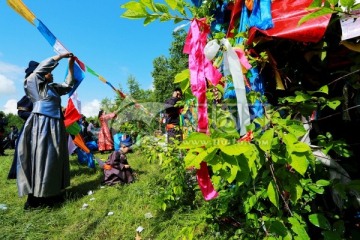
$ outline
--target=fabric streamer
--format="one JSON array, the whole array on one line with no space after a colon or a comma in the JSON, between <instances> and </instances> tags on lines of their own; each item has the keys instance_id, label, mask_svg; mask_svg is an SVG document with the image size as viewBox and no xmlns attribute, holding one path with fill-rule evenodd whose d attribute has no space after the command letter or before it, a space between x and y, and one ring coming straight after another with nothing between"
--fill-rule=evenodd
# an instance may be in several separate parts
<instances>
[{"instance_id":1,"label":"fabric streamer","mask_svg":"<svg viewBox=\"0 0 360 240\"><path fill-rule=\"evenodd\" d=\"M213 85L217 85L221 78L221 74L212 64L209 60L207 60L203 52L207 40L207 36L210 32L210 27L206 23L206 19L196 19L192 20L189 31L187 35L183 52L189 55L190 83L192 92L197 99L198 103L197 111L198 121L197 131L200 132L208 133L208 122L206 93L207 85L207 79L210 80ZM218 194L212 185L211 180L208 174L207 163L203 161L197 171L197 177L198 183L205 199L210 200L218 196Z\"/></svg>"},{"instance_id":2,"label":"fabric streamer","mask_svg":"<svg viewBox=\"0 0 360 240\"><path fill-rule=\"evenodd\" d=\"M223 69L225 77L226 76L231 74L237 101L238 123L240 131L240 135L245 135L247 131L246 130L246 126L250 124L250 118L249 109L246 96L246 91L244 82L244 78L239 58L237 54L228 40L224 38L219 41L224 47L223 53L224 65ZM207 43L205 50L205 55L209 57L217 55L215 52L211 53L210 52L220 48L220 46L217 42L217 40L212 40ZM212 47L215 45L219 45L219 47Z\"/></svg>"},{"instance_id":3,"label":"fabric streamer","mask_svg":"<svg viewBox=\"0 0 360 240\"><path fill-rule=\"evenodd\" d=\"M81 117L82 117L80 113L75 106L72 99L70 98L69 97L68 102L64 115L65 120L64 121L65 127L67 127L81 119Z\"/></svg>"},{"instance_id":4,"label":"fabric streamer","mask_svg":"<svg viewBox=\"0 0 360 240\"><path fill-rule=\"evenodd\" d=\"M241 11L244 1L245 0L237 0L232 8L229 25L228 30L226 37L229 38L233 38L235 34L234 33L235 24L237 23L239 19L239 15Z\"/></svg>"},{"instance_id":5,"label":"fabric streamer","mask_svg":"<svg viewBox=\"0 0 360 240\"><path fill-rule=\"evenodd\" d=\"M245 4L242 5L240 21L238 32L245 32L250 29L250 28L255 27L258 29L265 30L273 27L274 25L272 20L271 11L271 0L254 0L254 4L252 10L248 9ZM241 43L243 42L243 38L238 38L236 43Z\"/></svg>"},{"instance_id":6,"label":"fabric streamer","mask_svg":"<svg viewBox=\"0 0 360 240\"><path fill-rule=\"evenodd\" d=\"M51 46L53 47L54 51L60 54L68 53L69 52L64 46L46 26L43 22L34 15L21 0L7 0L7 4L20 15L33 25L36 26L39 31ZM109 85L123 100L126 96L124 93L117 89L103 77L98 74L93 70L87 66L81 61L77 58L75 58L74 70L75 82L73 89L68 95L71 96L83 80L85 76L84 72L86 71L95 76L101 81ZM136 106L144 111L148 114L153 115L146 109L142 105L138 104L135 100L129 97L129 100L135 103ZM198 4L201 4L201 1L198 1Z\"/></svg>"},{"instance_id":7,"label":"fabric streamer","mask_svg":"<svg viewBox=\"0 0 360 240\"><path fill-rule=\"evenodd\" d=\"M329 14L312 19L300 25L298 24L301 18L315 11L315 9L312 10L307 8L312 4L313 0L274 0L271 5L271 10L272 20L274 24L273 28L265 30L261 29L257 26L250 28L249 35L249 42L252 42L256 32L258 31L262 33L267 36L270 36L288 39L303 42L316 42L320 41L323 36L331 18L331 14Z\"/></svg>"}]
</instances>

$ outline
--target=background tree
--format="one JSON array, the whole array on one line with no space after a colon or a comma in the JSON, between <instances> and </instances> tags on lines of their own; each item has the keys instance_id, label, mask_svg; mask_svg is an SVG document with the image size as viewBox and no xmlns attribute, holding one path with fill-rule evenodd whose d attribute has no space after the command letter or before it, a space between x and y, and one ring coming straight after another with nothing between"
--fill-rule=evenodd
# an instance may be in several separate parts
<instances>
[{"instance_id":1,"label":"background tree","mask_svg":"<svg viewBox=\"0 0 360 240\"><path fill-rule=\"evenodd\" d=\"M188 62L188 56L182 53L185 40L186 34L185 30L182 29L172 34L174 39L169 50L170 55L169 59L164 56L160 56L153 61L154 71L152 72L154 89L155 100L159 102L163 102L170 96L172 92L175 87L174 80L175 75L183 70L187 68Z\"/></svg>"}]
</instances>

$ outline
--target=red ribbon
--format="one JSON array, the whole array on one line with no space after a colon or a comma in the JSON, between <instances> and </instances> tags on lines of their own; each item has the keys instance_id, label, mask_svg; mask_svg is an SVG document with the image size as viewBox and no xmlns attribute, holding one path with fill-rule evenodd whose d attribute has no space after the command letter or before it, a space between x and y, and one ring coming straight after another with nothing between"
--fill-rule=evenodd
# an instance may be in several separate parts
<instances>
[{"instance_id":1,"label":"red ribbon","mask_svg":"<svg viewBox=\"0 0 360 240\"><path fill-rule=\"evenodd\" d=\"M250 29L249 34L249 42L253 42L252 41L255 35L256 31L259 31L267 36L270 36L288 39L304 42L316 42L320 41L323 36L331 18L331 14L326 15L315 18L308 21L300 25L298 25L301 18L315 10L307 10L313 0L274 0L271 5L271 9L272 19L274 24L273 28L266 30L260 30L254 27Z\"/></svg>"}]
</instances>

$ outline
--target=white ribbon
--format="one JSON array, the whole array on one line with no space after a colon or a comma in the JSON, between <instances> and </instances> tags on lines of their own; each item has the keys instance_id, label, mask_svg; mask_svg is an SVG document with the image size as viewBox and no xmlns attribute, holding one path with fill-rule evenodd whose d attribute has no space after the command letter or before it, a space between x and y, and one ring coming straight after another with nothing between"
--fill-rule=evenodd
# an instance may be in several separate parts
<instances>
[{"instance_id":1,"label":"white ribbon","mask_svg":"<svg viewBox=\"0 0 360 240\"><path fill-rule=\"evenodd\" d=\"M64 54L69 52L56 38L56 41L53 47L54 51L59 54Z\"/></svg>"},{"instance_id":2,"label":"white ribbon","mask_svg":"<svg viewBox=\"0 0 360 240\"><path fill-rule=\"evenodd\" d=\"M237 107L239 120L240 132L241 136L246 134L246 128L250 123L250 118L249 109L246 96L246 91L244 82L244 78L240 62L238 56L227 39L224 38L219 41L224 47L223 55L224 63L224 76L231 75L233 80L237 101ZM220 47L216 40L212 40L207 43L204 49L204 53L207 59L212 60L216 55Z\"/></svg>"}]
</instances>

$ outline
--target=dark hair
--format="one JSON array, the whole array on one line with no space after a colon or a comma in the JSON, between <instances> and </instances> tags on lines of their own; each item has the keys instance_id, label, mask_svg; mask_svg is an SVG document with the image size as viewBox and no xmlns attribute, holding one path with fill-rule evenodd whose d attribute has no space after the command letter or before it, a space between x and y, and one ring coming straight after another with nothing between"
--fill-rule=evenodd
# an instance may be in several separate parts
<instances>
[{"instance_id":1,"label":"dark hair","mask_svg":"<svg viewBox=\"0 0 360 240\"><path fill-rule=\"evenodd\" d=\"M100 110L98 114L98 118L100 118L104 111L102 110Z\"/></svg>"},{"instance_id":2,"label":"dark hair","mask_svg":"<svg viewBox=\"0 0 360 240\"><path fill-rule=\"evenodd\" d=\"M176 91L180 92L181 96L183 94L181 88L180 87L176 87L174 90L174 93Z\"/></svg>"}]
</instances>

